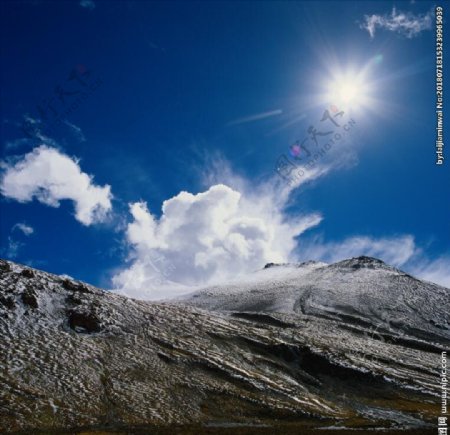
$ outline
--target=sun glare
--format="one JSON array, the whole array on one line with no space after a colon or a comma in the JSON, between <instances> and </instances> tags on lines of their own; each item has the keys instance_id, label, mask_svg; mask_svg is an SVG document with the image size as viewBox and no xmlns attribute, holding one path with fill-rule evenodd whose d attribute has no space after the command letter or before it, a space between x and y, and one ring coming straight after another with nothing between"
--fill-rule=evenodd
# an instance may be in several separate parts
<instances>
[{"instance_id":1,"label":"sun glare","mask_svg":"<svg viewBox=\"0 0 450 435\"><path fill-rule=\"evenodd\" d=\"M358 94L360 93L360 87L352 83L348 83L344 82L344 83L338 85L338 97L347 103L350 103L356 99Z\"/></svg>"},{"instance_id":2,"label":"sun glare","mask_svg":"<svg viewBox=\"0 0 450 435\"><path fill-rule=\"evenodd\" d=\"M367 90L367 86L365 86L364 82L359 75L348 75L348 76L333 78L329 83L327 87L327 100L333 104L343 108L355 108L364 105L367 101L368 95Z\"/></svg>"},{"instance_id":3,"label":"sun glare","mask_svg":"<svg viewBox=\"0 0 450 435\"><path fill-rule=\"evenodd\" d=\"M379 54L370 59L367 63L360 65L359 67L355 64L344 67L335 64L331 67L327 68L328 74L324 78L322 82L323 95L322 95L324 103L336 105L338 107L349 110L363 108L375 110L379 103L376 97L374 75L374 71L383 62L383 56Z\"/></svg>"}]
</instances>

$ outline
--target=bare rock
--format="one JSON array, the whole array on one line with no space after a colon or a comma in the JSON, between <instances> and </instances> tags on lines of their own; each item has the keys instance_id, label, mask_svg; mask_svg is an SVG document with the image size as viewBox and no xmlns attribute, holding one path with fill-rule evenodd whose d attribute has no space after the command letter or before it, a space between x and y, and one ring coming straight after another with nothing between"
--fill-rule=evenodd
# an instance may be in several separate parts
<instances>
[{"instance_id":1,"label":"bare rock","mask_svg":"<svg viewBox=\"0 0 450 435\"><path fill-rule=\"evenodd\" d=\"M74 330L78 332L85 332L89 333L98 332L102 329L100 320L94 312L89 312L74 310L68 310L68 319L69 327Z\"/></svg>"},{"instance_id":2,"label":"bare rock","mask_svg":"<svg viewBox=\"0 0 450 435\"><path fill-rule=\"evenodd\" d=\"M31 308L35 308L34 309L38 308L38 301L36 293L31 289L27 289L23 294L22 292L21 298L23 303Z\"/></svg>"}]
</instances>

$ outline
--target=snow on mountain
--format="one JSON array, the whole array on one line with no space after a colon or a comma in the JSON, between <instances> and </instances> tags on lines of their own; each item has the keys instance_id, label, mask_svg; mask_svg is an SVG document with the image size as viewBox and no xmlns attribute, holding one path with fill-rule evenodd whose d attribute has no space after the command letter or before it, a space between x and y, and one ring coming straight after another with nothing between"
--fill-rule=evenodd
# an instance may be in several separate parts
<instances>
[{"instance_id":1,"label":"snow on mountain","mask_svg":"<svg viewBox=\"0 0 450 435\"><path fill-rule=\"evenodd\" d=\"M351 320L355 322L369 322L372 326L391 329L425 339L433 339L444 344L450 340L450 320L447 309L450 305L450 290L435 284L421 281L379 260L368 257L359 257L328 265L323 263L311 262L299 264L269 265L242 280L205 288L180 298L184 303L210 310L233 311L262 311L326 316L330 318Z\"/></svg>"},{"instance_id":2,"label":"snow on mountain","mask_svg":"<svg viewBox=\"0 0 450 435\"><path fill-rule=\"evenodd\" d=\"M379 429L386 433L431 434L440 411L438 377L439 354L448 344L448 323L449 290L432 284L422 282L376 260L363 257L329 265L311 262L298 265L270 265L251 276L223 285L201 290L181 300L157 303L136 300L107 292L63 276L58 276L0 260L0 432L69 434L80 431L110 433L169 433L272 434L333 433L346 433L345 428L365 431Z\"/></svg>"}]
</instances>

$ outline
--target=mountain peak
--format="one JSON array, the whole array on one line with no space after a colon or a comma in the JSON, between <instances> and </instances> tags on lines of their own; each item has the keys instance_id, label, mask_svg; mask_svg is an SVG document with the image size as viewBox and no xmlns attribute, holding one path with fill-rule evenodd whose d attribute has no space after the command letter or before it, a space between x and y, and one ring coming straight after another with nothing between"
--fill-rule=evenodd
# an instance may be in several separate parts
<instances>
[{"instance_id":1,"label":"mountain peak","mask_svg":"<svg viewBox=\"0 0 450 435\"><path fill-rule=\"evenodd\" d=\"M299 263L276 263L270 262L272 263L267 263L263 268L263 269L267 269L277 267L287 267L298 268L306 266L323 264L323 265L327 264L319 261L311 260Z\"/></svg>"},{"instance_id":2,"label":"mountain peak","mask_svg":"<svg viewBox=\"0 0 450 435\"><path fill-rule=\"evenodd\" d=\"M354 257L336 262L330 265L336 267L342 267L355 269L366 268L374 269L378 268L382 268L392 270L397 270L397 269L389 265L380 259L373 257L362 255L363 256ZM328 264L323 262L314 260L309 260L304 262L298 263L275 263L271 262L266 264L262 269L268 269L278 267L284 267L299 268L307 266L317 265L321 265L325 266Z\"/></svg>"},{"instance_id":3,"label":"mountain peak","mask_svg":"<svg viewBox=\"0 0 450 435\"><path fill-rule=\"evenodd\" d=\"M355 269L365 268L374 269L380 268L385 269L395 270L395 268L387 264L383 261L377 258L372 257L368 256L357 256L359 257L354 257L337 262L331 265L337 267L345 267Z\"/></svg>"}]
</instances>

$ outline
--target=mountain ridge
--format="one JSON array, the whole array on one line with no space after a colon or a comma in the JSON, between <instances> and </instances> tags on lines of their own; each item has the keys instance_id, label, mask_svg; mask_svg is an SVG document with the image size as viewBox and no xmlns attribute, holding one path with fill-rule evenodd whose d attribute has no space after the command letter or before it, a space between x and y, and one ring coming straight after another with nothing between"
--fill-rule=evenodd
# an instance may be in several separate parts
<instances>
[{"instance_id":1,"label":"mountain ridge","mask_svg":"<svg viewBox=\"0 0 450 435\"><path fill-rule=\"evenodd\" d=\"M312 433L340 433L335 429L369 430L382 429L391 434L400 428L405 433L429 433L440 410L437 383L437 361L448 340L447 324L436 317L436 325L422 323L433 313L439 317L448 299L448 289L422 282L394 270L308 265L287 272L276 268L261 269L254 278L235 283L228 297L222 298L226 288L205 289L183 300L159 302L142 301L123 297L71 279L0 260L0 431L11 433L45 431L61 434L84 430L124 433L132 428L143 433L179 429L181 433ZM394 283L405 285L400 294L418 293L418 300L403 299L409 304L404 314L417 310L418 320L407 328L379 318L378 299L368 298L367 280L381 278L386 281L371 284L385 290ZM352 297L324 304L323 296L337 296L333 285L350 293ZM317 277L323 275L314 288L319 294L305 293L299 285ZM293 297L289 305L266 304L274 294L279 298ZM355 288L345 287L353 277L365 297L355 298ZM428 300L429 307L422 307L421 293L436 291ZM239 303L250 294L254 300L253 308ZM332 277L336 282L331 286L320 286Z\"/></svg>"}]
</instances>

